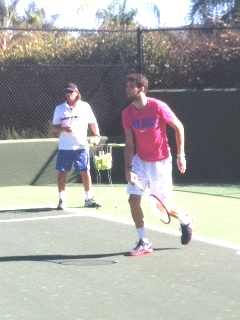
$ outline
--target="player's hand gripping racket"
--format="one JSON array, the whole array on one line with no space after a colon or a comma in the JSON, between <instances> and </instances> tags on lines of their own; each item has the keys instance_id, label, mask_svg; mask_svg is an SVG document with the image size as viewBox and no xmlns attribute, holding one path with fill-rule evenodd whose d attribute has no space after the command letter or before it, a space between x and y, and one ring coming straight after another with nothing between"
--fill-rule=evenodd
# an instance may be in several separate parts
<instances>
[{"instance_id":1,"label":"player's hand gripping racket","mask_svg":"<svg viewBox=\"0 0 240 320\"><path fill-rule=\"evenodd\" d=\"M152 210L155 216L163 222L163 223L168 224L171 222L170 214L169 213L162 201L155 196L149 193L145 190L138 180L135 180L134 183L139 189L143 192L147 199L150 204Z\"/></svg>"}]
</instances>

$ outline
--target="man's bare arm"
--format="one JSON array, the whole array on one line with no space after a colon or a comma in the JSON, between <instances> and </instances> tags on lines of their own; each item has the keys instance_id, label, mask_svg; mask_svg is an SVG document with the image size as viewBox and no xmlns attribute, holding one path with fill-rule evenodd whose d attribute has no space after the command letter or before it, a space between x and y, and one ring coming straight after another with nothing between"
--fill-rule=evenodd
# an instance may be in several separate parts
<instances>
[{"instance_id":1,"label":"man's bare arm","mask_svg":"<svg viewBox=\"0 0 240 320\"><path fill-rule=\"evenodd\" d=\"M177 162L178 168L181 173L185 173L186 169L185 150L185 144L184 127L180 120L176 117L168 124L174 129L175 133L175 136L178 153L177 156Z\"/></svg>"}]
</instances>

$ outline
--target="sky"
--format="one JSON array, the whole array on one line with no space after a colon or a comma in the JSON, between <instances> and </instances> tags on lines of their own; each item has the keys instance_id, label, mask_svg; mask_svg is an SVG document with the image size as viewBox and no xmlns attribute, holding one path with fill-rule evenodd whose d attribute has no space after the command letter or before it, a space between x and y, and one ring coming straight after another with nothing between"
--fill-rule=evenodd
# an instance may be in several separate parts
<instances>
[{"instance_id":1,"label":"sky","mask_svg":"<svg viewBox=\"0 0 240 320\"><path fill-rule=\"evenodd\" d=\"M113 1L109 0L104 0L100 1L92 0L54 0L56 1L48 0L33 0L39 8L44 8L48 19L55 14L60 14L60 16L56 23L58 27L62 28L66 27L82 29L96 29L95 18L95 14L98 9L106 8L107 5ZM153 19L149 19L149 15L146 14L146 3L156 3L160 11L160 27L178 27L187 24L186 20L184 20L189 12L190 0L159 0L155 1L147 0L129 0L128 3L133 8L137 7L141 15L141 25L152 28L156 26ZM18 5L17 10L20 15L24 15L24 9L27 9L28 5L32 0L24 0L20 0ZM79 9L83 5L85 9L79 13Z\"/></svg>"}]
</instances>

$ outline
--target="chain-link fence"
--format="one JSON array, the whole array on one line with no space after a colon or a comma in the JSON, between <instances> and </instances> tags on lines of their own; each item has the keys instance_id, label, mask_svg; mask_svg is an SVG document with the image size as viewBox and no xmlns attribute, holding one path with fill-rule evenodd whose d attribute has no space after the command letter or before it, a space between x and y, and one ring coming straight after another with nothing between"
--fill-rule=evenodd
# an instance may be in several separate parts
<instances>
[{"instance_id":1,"label":"chain-link fence","mask_svg":"<svg viewBox=\"0 0 240 320\"><path fill-rule=\"evenodd\" d=\"M69 81L77 84L82 94L84 100L91 105L98 120L102 135L106 135L115 130L114 125L116 119L120 116L122 108L126 103L124 93L124 80L128 69L127 66L105 66L93 65L91 66L37 66L31 67L21 66L9 67L4 70L0 70L0 77L4 80L0 88L0 103L1 113L0 126L3 134L10 138L16 138L49 137L53 136L51 126L53 114L56 105L62 103L65 99L64 89Z\"/></svg>"},{"instance_id":2,"label":"chain-link fence","mask_svg":"<svg viewBox=\"0 0 240 320\"><path fill-rule=\"evenodd\" d=\"M125 82L127 74L131 72L143 72L149 77L150 89L196 89L213 88L217 89L232 88L239 88L240 82L240 29L205 29L181 29L137 30L118 31L110 30L93 31L75 30L54 30L50 31L24 30L0 30L0 36L12 34L8 42L4 42L5 46L0 55L0 108L1 112L0 125L0 139L35 138L52 137L51 123L55 106L65 100L64 90L67 82L75 82L79 87L84 100L90 103L98 120L102 135L114 136L122 134L121 119L121 112L128 102L125 96ZM11 38L24 38L20 44L11 44Z\"/></svg>"}]
</instances>

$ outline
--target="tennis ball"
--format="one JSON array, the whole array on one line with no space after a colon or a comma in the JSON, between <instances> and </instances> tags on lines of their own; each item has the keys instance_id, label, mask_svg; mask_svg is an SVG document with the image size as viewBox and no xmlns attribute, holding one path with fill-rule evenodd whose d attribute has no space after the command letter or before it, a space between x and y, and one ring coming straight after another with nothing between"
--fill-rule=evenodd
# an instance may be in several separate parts
<instances>
[{"instance_id":1,"label":"tennis ball","mask_svg":"<svg viewBox=\"0 0 240 320\"><path fill-rule=\"evenodd\" d=\"M107 170L111 169L112 165L112 157L110 153L106 154L103 154L99 156L94 156L94 164L96 169L99 170Z\"/></svg>"},{"instance_id":2,"label":"tennis ball","mask_svg":"<svg viewBox=\"0 0 240 320\"><path fill-rule=\"evenodd\" d=\"M91 138L89 142L89 146L92 147L96 146L95 145L95 141L94 138Z\"/></svg>"},{"instance_id":3,"label":"tennis ball","mask_svg":"<svg viewBox=\"0 0 240 320\"><path fill-rule=\"evenodd\" d=\"M94 143L91 141L90 140L89 145L90 147L94 147Z\"/></svg>"}]
</instances>

